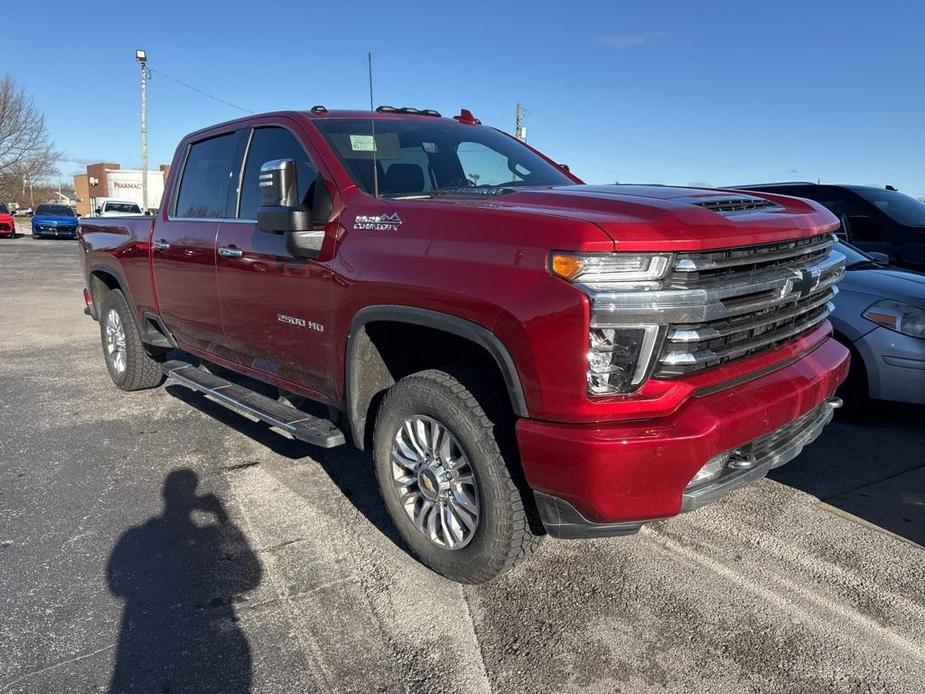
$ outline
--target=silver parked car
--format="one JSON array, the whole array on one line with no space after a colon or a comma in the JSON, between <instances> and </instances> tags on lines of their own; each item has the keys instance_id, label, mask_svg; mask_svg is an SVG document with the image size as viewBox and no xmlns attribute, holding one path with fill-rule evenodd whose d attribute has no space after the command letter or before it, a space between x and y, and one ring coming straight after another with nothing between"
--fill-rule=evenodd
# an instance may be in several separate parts
<instances>
[{"instance_id":1,"label":"silver parked car","mask_svg":"<svg viewBox=\"0 0 925 694\"><path fill-rule=\"evenodd\" d=\"M852 352L852 367L842 393L848 407L858 408L867 398L925 404L925 274L886 266L885 257L878 254L869 255L843 242L838 242L835 249L847 257L846 275L839 285L839 292L834 301L835 309L830 318L837 336Z\"/></svg>"}]
</instances>

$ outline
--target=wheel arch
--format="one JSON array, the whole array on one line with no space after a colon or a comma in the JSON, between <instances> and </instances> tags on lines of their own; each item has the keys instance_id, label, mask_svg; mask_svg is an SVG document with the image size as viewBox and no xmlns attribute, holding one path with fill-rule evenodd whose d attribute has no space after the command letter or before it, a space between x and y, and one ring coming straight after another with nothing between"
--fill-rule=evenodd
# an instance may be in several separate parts
<instances>
[{"instance_id":1,"label":"wheel arch","mask_svg":"<svg viewBox=\"0 0 925 694\"><path fill-rule=\"evenodd\" d=\"M140 312L135 304L134 299L122 274L119 269L108 264L96 263L89 268L88 275L88 287L95 307L101 305L104 289L108 291L117 289L121 291L127 302L141 334L142 341L147 345L161 349L177 348L177 343L161 318L150 311Z\"/></svg>"},{"instance_id":2,"label":"wheel arch","mask_svg":"<svg viewBox=\"0 0 925 694\"><path fill-rule=\"evenodd\" d=\"M119 271L115 268L109 265L97 263L89 267L88 278L89 289L95 305L99 305L99 303L102 299L102 292L104 288L108 291L118 289L122 291L128 301L134 313L135 309L131 297L126 294L124 279Z\"/></svg>"},{"instance_id":3,"label":"wheel arch","mask_svg":"<svg viewBox=\"0 0 925 694\"><path fill-rule=\"evenodd\" d=\"M434 331L475 345L485 357L495 365L504 384L513 412L520 417L528 417L529 413L519 372L508 350L496 335L480 324L449 314L422 308L398 305L377 305L363 308L354 316L346 343L345 362L345 383L347 411L351 432L355 445L362 450L366 448L370 433L367 422L385 391L397 380L386 359L370 334L370 328L377 324L405 324ZM439 360L429 366L439 366Z\"/></svg>"}]
</instances>

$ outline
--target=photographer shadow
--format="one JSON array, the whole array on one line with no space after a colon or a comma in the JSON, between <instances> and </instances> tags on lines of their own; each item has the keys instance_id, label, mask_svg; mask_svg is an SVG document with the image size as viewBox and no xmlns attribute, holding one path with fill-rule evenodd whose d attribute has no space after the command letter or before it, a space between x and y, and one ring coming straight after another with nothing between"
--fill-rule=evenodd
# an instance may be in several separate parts
<instances>
[{"instance_id":1,"label":"photographer shadow","mask_svg":"<svg viewBox=\"0 0 925 694\"><path fill-rule=\"evenodd\" d=\"M251 691L252 661L249 642L239 625L233 604L241 594L258 586L262 575L261 563L239 528L231 522L220 500L212 494L197 495L198 475L190 469L176 469L167 476L163 488L163 513L126 531L117 542L107 565L107 578L110 591L125 601L110 694L129 692L219 692L235 694Z\"/></svg>"}]
</instances>

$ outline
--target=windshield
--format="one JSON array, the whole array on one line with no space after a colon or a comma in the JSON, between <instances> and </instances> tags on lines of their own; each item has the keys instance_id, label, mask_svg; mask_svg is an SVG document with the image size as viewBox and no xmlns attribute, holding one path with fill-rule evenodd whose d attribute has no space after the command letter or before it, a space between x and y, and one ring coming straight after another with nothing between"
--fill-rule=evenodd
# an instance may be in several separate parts
<instances>
[{"instance_id":1,"label":"windshield","mask_svg":"<svg viewBox=\"0 0 925 694\"><path fill-rule=\"evenodd\" d=\"M46 216L69 217L75 216L73 210L69 207L65 205L59 205L47 204L45 205L39 205L34 212L35 216Z\"/></svg>"},{"instance_id":2,"label":"windshield","mask_svg":"<svg viewBox=\"0 0 925 694\"><path fill-rule=\"evenodd\" d=\"M6 214L10 213L8 208L5 204L1 203L0 204L0 214Z\"/></svg>"},{"instance_id":3,"label":"windshield","mask_svg":"<svg viewBox=\"0 0 925 694\"><path fill-rule=\"evenodd\" d=\"M137 204L131 203L107 202L104 209L108 212L131 213L141 213L140 207Z\"/></svg>"},{"instance_id":4,"label":"windshield","mask_svg":"<svg viewBox=\"0 0 925 694\"><path fill-rule=\"evenodd\" d=\"M374 153L380 195L387 197L410 197L436 194L442 191L479 194L487 194L507 187L565 185L574 184L573 180L518 141L491 128L468 125L437 118L377 119L375 123L375 153L370 119L322 119L315 122L358 186L369 193L374 193L373 158Z\"/></svg>"},{"instance_id":5,"label":"windshield","mask_svg":"<svg viewBox=\"0 0 925 694\"><path fill-rule=\"evenodd\" d=\"M858 188L853 191L874 205L897 223L908 226L925 227L925 203L897 191Z\"/></svg>"}]
</instances>

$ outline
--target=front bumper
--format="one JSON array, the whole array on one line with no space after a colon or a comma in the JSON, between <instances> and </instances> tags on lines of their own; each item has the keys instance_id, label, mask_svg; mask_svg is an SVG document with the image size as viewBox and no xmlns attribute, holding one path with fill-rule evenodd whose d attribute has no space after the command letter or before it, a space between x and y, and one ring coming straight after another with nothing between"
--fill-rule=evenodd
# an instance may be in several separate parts
<instances>
[{"instance_id":1,"label":"front bumper","mask_svg":"<svg viewBox=\"0 0 925 694\"><path fill-rule=\"evenodd\" d=\"M876 399L919 404L925 404L925 339L918 338L902 334L883 327L877 327L856 341L855 345L863 360L868 378L869 396Z\"/></svg>"},{"instance_id":2,"label":"front bumper","mask_svg":"<svg viewBox=\"0 0 925 694\"><path fill-rule=\"evenodd\" d=\"M77 233L76 228L67 228L57 229L44 228L44 229L33 228L32 235L37 238L56 238L77 239Z\"/></svg>"},{"instance_id":3,"label":"front bumper","mask_svg":"<svg viewBox=\"0 0 925 694\"><path fill-rule=\"evenodd\" d=\"M832 415L825 409L819 410L847 375L849 352L833 339L827 339L816 349L782 368L745 383L690 399L672 415L654 420L594 425L570 425L523 419L517 425L518 442L526 477L537 499L539 511L550 534L567 537L625 534L637 530L642 522L670 517L712 501L734 488L763 476L773 466L787 461L771 456L739 475L730 475L692 491L686 488L694 476L712 457L751 445L755 447L805 415L817 410L824 415L811 426L813 439ZM796 431L793 436L779 440L772 454L796 442ZM796 456L806 439L790 457Z\"/></svg>"}]
</instances>

